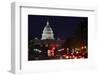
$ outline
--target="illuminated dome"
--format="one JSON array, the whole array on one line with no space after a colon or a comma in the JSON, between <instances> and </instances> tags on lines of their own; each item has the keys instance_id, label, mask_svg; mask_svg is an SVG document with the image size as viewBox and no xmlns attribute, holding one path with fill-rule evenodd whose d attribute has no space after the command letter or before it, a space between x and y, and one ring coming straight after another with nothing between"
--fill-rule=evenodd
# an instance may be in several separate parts
<instances>
[{"instance_id":1,"label":"illuminated dome","mask_svg":"<svg viewBox=\"0 0 100 76\"><path fill-rule=\"evenodd\" d=\"M54 36L52 28L50 26L48 20L46 25L47 26L45 26L43 31L41 40L50 39L54 39Z\"/></svg>"}]
</instances>

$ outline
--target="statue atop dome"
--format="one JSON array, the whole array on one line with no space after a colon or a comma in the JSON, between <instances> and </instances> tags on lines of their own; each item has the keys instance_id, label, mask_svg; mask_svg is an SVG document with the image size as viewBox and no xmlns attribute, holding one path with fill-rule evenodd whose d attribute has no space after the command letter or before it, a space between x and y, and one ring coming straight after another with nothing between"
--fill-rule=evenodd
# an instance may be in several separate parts
<instances>
[{"instance_id":1,"label":"statue atop dome","mask_svg":"<svg viewBox=\"0 0 100 76\"><path fill-rule=\"evenodd\" d=\"M48 20L45 27L44 27L41 40L49 39L53 39L54 41L54 36L53 31L49 24L49 22Z\"/></svg>"}]
</instances>

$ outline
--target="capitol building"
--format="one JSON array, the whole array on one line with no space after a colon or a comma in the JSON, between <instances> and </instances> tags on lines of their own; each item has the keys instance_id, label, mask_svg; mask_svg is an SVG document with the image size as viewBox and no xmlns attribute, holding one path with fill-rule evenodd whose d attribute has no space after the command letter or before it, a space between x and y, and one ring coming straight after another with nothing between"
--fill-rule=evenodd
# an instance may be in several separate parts
<instances>
[{"instance_id":1,"label":"capitol building","mask_svg":"<svg viewBox=\"0 0 100 76\"><path fill-rule=\"evenodd\" d=\"M41 39L35 38L34 43L35 45L39 45L44 46L42 45L51 47L55 45L57 45L55 46L60 47L63 43L64 41L59 39L55 39L54 34L53 30L54 31L50 26L49 22L49 20L48 22L47 20L46 25L44 28L42 33L41 34Z\"/></svg>"},{"instance_id":2,"label":"capitol building","mask_svg":"<svg viewBox=\"0 0 100 76\"><path fill-rule=\"evenodd\" d=\"M45 26L43 31L41 40L50 39L54 40L54 34L52 28L50 26L48 20L46 25L47 26Z\"/></svg>"}]
</instances>

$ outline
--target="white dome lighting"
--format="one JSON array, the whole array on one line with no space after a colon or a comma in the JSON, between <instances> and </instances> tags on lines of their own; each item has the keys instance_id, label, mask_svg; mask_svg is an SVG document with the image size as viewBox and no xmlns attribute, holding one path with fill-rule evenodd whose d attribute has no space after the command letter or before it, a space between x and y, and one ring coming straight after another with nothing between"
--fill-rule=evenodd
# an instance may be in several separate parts
<instances>
[{"instance_id":1,"label":"white dome lighting","mask_svg":"<svg viewBox=\"0 0 100 76\"><path fill-rule=\"evenodd\" d=\"M50 26L48 20L46 25L47 26L45 26L43 31L41 40L50 39L54 39L54 36L52 28Z\"/></svg>"}]
</instances>

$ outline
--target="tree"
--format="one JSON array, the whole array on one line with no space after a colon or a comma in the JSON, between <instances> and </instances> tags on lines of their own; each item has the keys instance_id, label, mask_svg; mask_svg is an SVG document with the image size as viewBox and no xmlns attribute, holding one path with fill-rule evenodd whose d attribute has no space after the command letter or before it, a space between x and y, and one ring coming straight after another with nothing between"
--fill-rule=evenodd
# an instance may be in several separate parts
<instances>
[{"instance_id":1,"label":"tree","mask_svg":"<svg viewBox=\"0 0 100 76\"><path fill-rule=\"evenodd\" d=\"M81 45L82 42L83 45L87 45L88 33L88 22L87 18L84 18L80 21L79 26L75 33L74 32L75 38L77 41L78 43L79 41Z\"/></svg>"}]
</instances>

